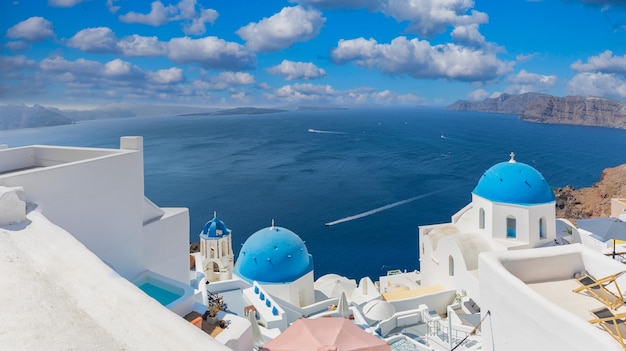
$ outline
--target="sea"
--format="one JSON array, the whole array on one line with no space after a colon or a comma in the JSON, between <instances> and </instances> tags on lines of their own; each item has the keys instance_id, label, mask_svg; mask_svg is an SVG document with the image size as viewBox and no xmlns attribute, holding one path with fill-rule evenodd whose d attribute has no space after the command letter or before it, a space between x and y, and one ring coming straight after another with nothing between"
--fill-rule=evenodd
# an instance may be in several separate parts
<instances>
[{"instance_id":1,"label":"sea","mask_svg":"<svg viewBox=\"0 0 626 351\"><path fill-rule=\"evenodd\" d=\"M626 130L579 126L540 124L521 121L518 116L417 108L376 108L362 109L290 111L281 113L253 115L155 116L85 121L70 125L0 131L0 143L14 147L34 144L118 148L121 136L144 136L145 195L160 207L188 207L190 212L190 242L196 242L205 222L217 215L232 231L235 255L250 235L273 224L291 230L304 240L314 262L315 278L333 272L356 280L367 275L375 280L390 270L419 270L418 226L449 222L451 217L471 201L471 193L485 170L499 162L508 161L513 151L516 160L536 167L552 187L589 187L599 180L603 169L626 163Z\"/></svg>"}]
</instances>

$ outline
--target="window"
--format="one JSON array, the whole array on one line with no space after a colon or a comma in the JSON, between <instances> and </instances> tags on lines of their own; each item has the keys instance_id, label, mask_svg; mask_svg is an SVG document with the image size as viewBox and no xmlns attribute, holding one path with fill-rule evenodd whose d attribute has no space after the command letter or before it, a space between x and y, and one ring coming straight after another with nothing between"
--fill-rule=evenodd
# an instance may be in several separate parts
<instances>
[{"instance_id":1,"label":"window","mask_svg":"<svg viewBox=\"0 0 626 351\"><path fill-rule=\"evenodd\" d=\"M544 217L543 217L539 219L539 231L540 239L544 239L547 237L546 234L546 221Z\"/></svg>"},{"instance_id":2,"label":"window","mask_svg":"<svg viewBox=\"0 0 626 351\"><path fill-rule=\"evenodd\" d=\"M485 227L485 210L482 208L480 208L479 213L479 229L484 229Z\"/></svg>"},{"instance_id":3,"label":"window","mask_svg":"<svg viewBox=\"0 0 626 351\"><path fill-rule=\"evenodd\" d=\"M454 259L450 254L449 259L449 276L454 276Z\"/></svg>"},{"instance_id":4,"label":"window","mask_svg":"<svg viewBox=\"0 0 626 351\"><path fill-rule=\"evenodd\" d=\"M516 221L515 217L509 216L508 216L506 220L506 230L507 238L516 238Z\"/></svg>"}]
</instances>

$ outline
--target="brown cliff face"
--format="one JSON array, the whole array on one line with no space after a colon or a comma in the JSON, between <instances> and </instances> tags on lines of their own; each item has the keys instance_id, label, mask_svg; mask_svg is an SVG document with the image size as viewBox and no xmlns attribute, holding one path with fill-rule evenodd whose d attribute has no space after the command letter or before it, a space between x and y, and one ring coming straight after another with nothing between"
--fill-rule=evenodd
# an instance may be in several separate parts
<instances>
[{"instance_id":1,"label":"brown cliff face","mask_svg":"<svg viewBox=\"0 0 626 351\"><path fill-rule=\"evenodd\" d=\"M626 104L613 100L594 97L582 97L572 96L561 98L547 95L543 95L528 104L521 115L521 119L527 121L543 123L566 124L592 126L602 126L615 128L626 129Z\"/></svg>"},{"instance_id":2,"label":"brown cliff face","mask_svg":"<svg viewBox=\"0 0 626 351\"><path fill-rule=\"evenodd\" d=\"M626 197L626 164L612 168L608 168L603 171L599 182L588 188L576 189L570 186L555 189L554 191L556 198L556 214L557 218L566 218L571 220L587 218L602 217L608 217L610 214L610 202L612 198Z\"/></svg>"},{"instance_id":3,"label":"brown cliff face","mask_svg":"<svg viewBox=\"0 0 626 351\"><path fill-rule=\"evenodd\" d=\"M490 98L480 101L459 100L446 108L449 110L464 111L471 111L521 115L529 104L538 99L543 99L551 97L550 95L535 93L528 93L516 95L503 93L499 96L494 98Z\"/></svg>"},{"instance_id":4,"label":"brown cliff face","mask_svg":"<svg viewBox=\"0 0 626 351\"><path fill-rule=\"evenodd\" d=\"M460 100L447 107L448 110L486 112L520 115L520 119L531 122L557 124L565 124L606 127L626 129L626 103L605 98L572 96L564 97L557 97L545 94L535 93L526 93L517 95L509 94L502 94L498 97L477 101Z\"/></svg>"}]
</instances>

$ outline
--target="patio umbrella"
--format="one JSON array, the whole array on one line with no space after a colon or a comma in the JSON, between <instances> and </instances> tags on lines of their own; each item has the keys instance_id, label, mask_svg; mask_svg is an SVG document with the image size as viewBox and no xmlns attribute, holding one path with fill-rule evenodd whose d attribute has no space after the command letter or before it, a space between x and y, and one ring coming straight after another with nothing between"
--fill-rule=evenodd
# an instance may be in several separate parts
<instances>
[{"instance_id":1,"label":"patio umbrella","mask_svg":"<svg viewBox=\"0 0 626 351\"><path fill-rule=\"evenodd\" d=\"M313 319L303 318L297 320L282 333L277 337L263 346L260 351L366 351L391 351L390 347L385 341L374 336L366 332L357 326L351 321L344 318L333 317L329 318L319 318Z\"/></svg>"},{"instance_id":2,"label":"patio umbrella","mask_svg":"<svg viewBox=\"0 0 626 351\"><path fill-rule=\"evenodd\" d=\"M362 311L365 317L377 321L381 321L390 318L396 311L394 306L390 303L386 301L380 300L374 300L369 302L364 305Z\"/></svg>"},{"instance_id":3,"label":"patio umbrella","mask_svg":"<svg viewBox=\"0 0 626 351\"><path fill-rule=\"evenodd\" d=\"M583 229L589 232L598 239L604 242L613 239L613 257L615 257L615 240L626 240L626 223L618 218L610 218L598 218L579 220L577 221L579 228Z\"/></svg>"},{"instance_id":4,"label":"patio umbrella","mask_svg":"<svg viewBox=\"0 0 626 351\"><path fill-rule=\"evenodd\" d=\"M344 292L342 292L337 306L337 311L340 316L346 318L350 315L350 311L348 302L346 296Z\"/></svg>"},{"instance_id":5,"label":"patio umbrella","mask_svg":"<svg viewBox=\"0 0 626 351\"><path fill-rule=\"evenodd\" d=\"M260 328L256 319L256 311L252 310L251 309L248 313L248 319L251 324L252 333L253 337L253 347L256 349L261 346L263 342L261 333Z\"/></svg>"}]
</instances>

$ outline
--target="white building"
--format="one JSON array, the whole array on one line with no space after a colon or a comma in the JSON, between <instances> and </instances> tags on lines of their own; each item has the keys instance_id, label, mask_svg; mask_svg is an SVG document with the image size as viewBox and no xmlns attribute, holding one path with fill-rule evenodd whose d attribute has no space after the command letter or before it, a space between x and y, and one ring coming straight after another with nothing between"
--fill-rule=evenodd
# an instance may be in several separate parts
<instances>
[{"instance_id":1,"label":"white building","mask_svg":"<svg viewBox=\"0 0 626 351\"><path fill-rule=\"evenodd\" d=\"M478 257L481 252L509 250L531 248L553 243L556 237L555 220L555 199L554 194L542 175L534 168L526 164L516 161L511 153L511 160L494 165L485 172L472 192L472 202L453 215L450 223L421 226L419 230L421 284L425 286L441 284L448 288L464 290L480 303L481 298L478 283Z\"/></svg>"},{"instance_id":2,"label":"white building","mask_svg":"<svg viewBox=\"0 0 626 351\"><path fill-rule=\"evenodd\" d=\"M273 222L271 227L262 229L254 233L246 240L241 249L234 270L235 275L251 284L255 281L268 293L294 305L301 307L315 303L314 288L314 279L313 260L304 243L299 236L288 229L275 226Z\"/></svg>"},{"instance_id":3,"label":"white building","mask_svg":"<svg viewBox=\"0 0 626 351\"><path fill-rule=\"evenodd\" d=\"M232 231L221 221L217 217L215 212L214 218L208 221L204 226L199 236L200 240L200 249L202 260L202 265L204 274L207 281L212 282L223 280L227 280L232 278L233 264Z\"/></svg>"},{"instance_id":4,"label":"white building","mask_svg":"<svg viewBox=\"0 0 626 351\"><path fill-rule=\"evenodd\" d=\"M143 141L141 137L122 137L120 149L103 149L38 145L0 149L0 241L0 286L0 308L3 312L0 317L0 349L70 349L74 348L129 349L192 349L229 350L140 290L131 281L140 276L153 287L166 287L173 283L189 287L188 235L189 217L187 208L160 208L144 196ZM176 307L191 311L194 297L192 288L190 294L181 294Z\"/></svg>"},{"instance_id":5,"label":"white building","mask_svg":"<svg viewBox=\"0 0 626 351\"><path fill-rule=\"evenodd\" d=\"M481 254L479 266L480 270L481 307L484 320L482 327L483 349L488 351L501 350L513 351L538 350L623 350L619 343L607 332L601 329L598 324L592 324L588 321L594 318L589 311L604 307L602 302L584 293L576 293L572 291L580 286L575 280L575 276L585 271L598 279L624 270L624 265L579 244L572 244L528 250L494 252ZM623 276L616 281L622 287L626 286L626 277ZM626 312L626 306L613 311L616 315Z\"/></svg>"}]
</instances>

